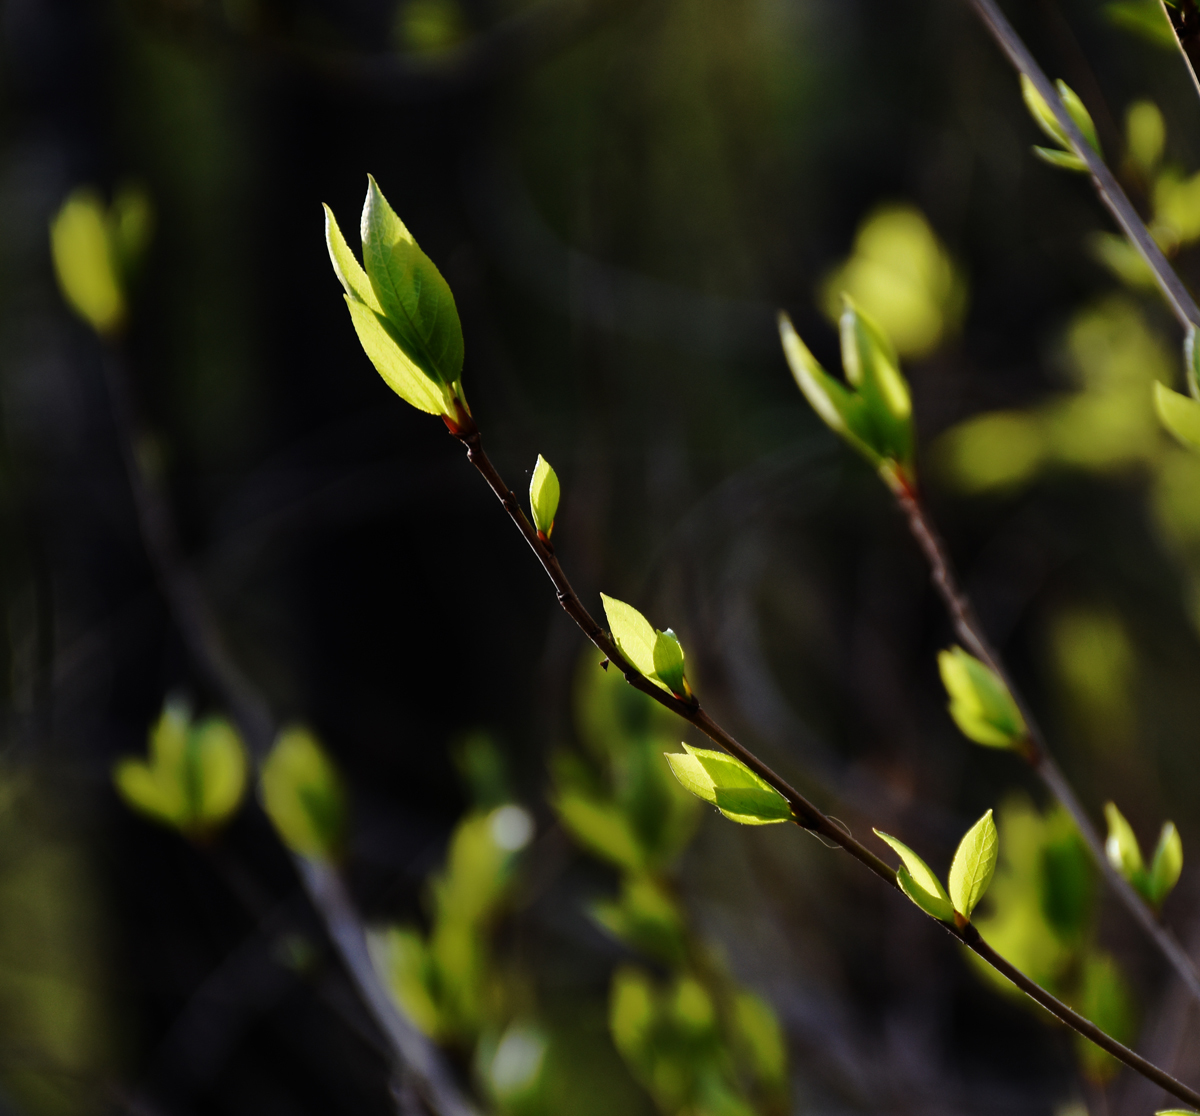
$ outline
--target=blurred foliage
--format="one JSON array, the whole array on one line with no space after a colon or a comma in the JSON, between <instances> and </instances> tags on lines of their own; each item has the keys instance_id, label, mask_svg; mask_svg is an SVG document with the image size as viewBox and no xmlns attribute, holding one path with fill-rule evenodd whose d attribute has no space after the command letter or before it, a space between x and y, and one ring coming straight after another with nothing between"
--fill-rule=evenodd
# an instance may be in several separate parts
<instances>
[{"instance_id":1,"label":"blurred foliage","mask_svg":"<svg viewBox=\"0 0 1200 1116\"><path fill-rule=\"evenodd\" d=\"M343 852L346 839L347 817L346 794L342 778L316 737L308 729L292 726L282 731L261 767L260 782L263 806L283 841L295 854L336 861Z\"/></svg>"}]
</instances>

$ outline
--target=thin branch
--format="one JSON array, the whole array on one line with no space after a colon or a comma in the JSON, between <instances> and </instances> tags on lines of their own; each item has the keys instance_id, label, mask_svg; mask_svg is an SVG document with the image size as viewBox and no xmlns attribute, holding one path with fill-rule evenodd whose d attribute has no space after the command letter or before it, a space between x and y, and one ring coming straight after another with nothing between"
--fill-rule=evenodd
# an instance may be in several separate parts
<instances>
[{"instance_id":1,"label":"thin branch","mask_svg":"<svg viewBox=\"0 0 1200 1116\"><path fill-rule=\"evenodd\" d=\"M994 0L969 0L987 29L1016 70L1029 78L1069 139L1074 152L1086 163L1098 195L1126 236L1142 256L1183 328L1200 327L1200 309L1149 233L1137 212L1112 173L1099 155L1086 140L1066 110L1056 90Z\"/></svg>"},{"instance_id":2,"label":"thin branch","mask_svg":"<svg viewBox=\"0 0 1200 1116\"><path fill-rule=\"evenodd\" d=\"M278 729L265 699L227 653L218 625L200 583L182 556L169 504L139 460L138 450L144 443L135 412L127 368L116 345L104 348L104 373L120 447L133 496L143 541L158 583L192 659L225 704L257 761L263 760L271 747ZM433 1044L406 1018L380 980L369 955L364 928L338 871L329 865L293 853L292 860L312 904L320 916L356 990L386 1040L400 1078L410 1082L437 1116L479 1116L473 1106L466 1100Z\"/></svg>"},{"instance_id":3,"label":"thin branch","mask_svg":"<svg viewBox=\"0 0 1200 1116\"><path fill-rule=\"evenodd\" d=\"M471 417L460 413L457 423L446 422L452 433L466 447L468 459L482 475L542 565L556 589L559 603L581 630L630 684L684 719L761 776L787 800L797 824L834 842L897 891L901 891L895 871L844 828L816 807L714 721L695 700L689 702L673 696L648 681L626 660L607 631L587 612L559 564L552 543L542 538L529 522L515 494L507 486L484 451L480 431ZM971 923L964 920L963 926L938 921L941 926L1063 1023L1177 1098L1200 1108L1200 1095L1120 1043L1036 984L988 946Z\"/></svg>"}]
</instances>

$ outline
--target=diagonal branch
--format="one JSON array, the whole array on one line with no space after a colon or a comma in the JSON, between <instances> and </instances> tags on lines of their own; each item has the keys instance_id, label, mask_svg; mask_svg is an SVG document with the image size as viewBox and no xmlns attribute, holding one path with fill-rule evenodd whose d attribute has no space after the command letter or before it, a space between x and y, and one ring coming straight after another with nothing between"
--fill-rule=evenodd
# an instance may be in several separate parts
<instances>
[{"instance_id":1,"label":"diagonal branch","mask_svg":"<svg viewBox=\"0 0 1200 1116\"><path fill-rule=\"evenodd\" d=\"M552 544L540 537L482 447L481 434L473 419L461 411L454 422L446 420L452 434L466 447L468 459L482 475L542 565L556 590L559 603L581 630L632 685L691 724L762 777L787 800L795 823L834 842L894 889L900 890L895 871L845 829L804 797L712 719L696 701L688 702L670 695L644 678L623 656L609 634L588 613L559 564ZM940 922L941 926L1063 1023L1169 1093L1191 1105L1200 1107L1200 1094L1123 1045L1036 984L985 943L974 926L964 919L962 925Z\"/></svg>"},{"instance_id":2,"label":"diagonal branch","mask_svg":"<svg viewBox=\"0 0 1200 1116\"><path fill-rule=\"evenodd\" d=\"M262 762L271 747L278 730L266 700L228 654L215 617L197 577L183 558L169 504L139 460L138 448L143 444L123 354L114 344L104 346L104 373L121 452L135 503L139 527L154 574L192 659L228 709L256 760ZM436 1048L401 1011L380 980L369 955L365 930L338 870L327 864L293 853L293 862L310 900L323 921L353 985L385 1039L399 1077L410 1082L436 1116L478 1116L476 1110L462 1094Z\"/></svg>"}]
</instances>

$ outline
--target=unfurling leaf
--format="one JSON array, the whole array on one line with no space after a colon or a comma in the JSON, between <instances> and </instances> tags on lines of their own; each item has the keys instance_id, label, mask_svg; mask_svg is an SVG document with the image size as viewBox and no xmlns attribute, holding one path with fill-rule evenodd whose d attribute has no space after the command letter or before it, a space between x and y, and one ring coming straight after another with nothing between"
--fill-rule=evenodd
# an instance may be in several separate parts
<instances>
[{"instance_id":1,"label":"unfurling leaf","mask_svg":"<svg viewBox=\"0 0 1200 1116\"><path fill-rule=\"evenodd\" d=\"M990 884L996 866L998 851L998 837L990 808L965 834L956 851L949 874L949 894L955 910L968 920Z\"/></svg>"},{"instance_id":2,"label":"unfurling leaf","mask_svg":"<svg viewBox=\"0 0 1200 1116\"><path fill-rule=\"evenodd\" d=\"M72 192L52 221L50 228L51 251L56 274L62 294L73 310L101 335L114 335L124 324L127 312L125 282L142 252L148 239L152 219L149 202L144 193L135 187L127 187L118 193L111 208L106 209L98 193L86 186Z\"/></svg>"},{"instance_id":3,"label":"unfurling leaf","mask_svg":"<svg viewBox=\"0 0 1200 1116\"><path fill-rule=\"evenodd\" d=\"M924 861L910 848L895 838L877 829L873 831L900 856L903 863L897 872L897 879L902 889L909 898L925 912L942 921L951 922L954 917L954 907L942 883Z\"/></svg>"},{"instance_id":4,"label":"unfurling leaf","mask_svg":"<svg viewBox=\"0 0 1200 1116\"><path fill-rule=\"evenodd\" d=\"M1154 387L1154 401L1157 414L1164 427L1189 449L1200 450L1200 402L1166 387L1160 382L1155 382ZM1189 375L1195 376L1190 368Z\"/></svg>"},{"instance_id":5,"label":"unfurling leaf","mask_svg":"<svg viewBox=\"0 0 1200 1116\"><path fill-rule=\"evenodd\" d=\"M665 753L674 775L684 787L703 800L717 807L725 817L741 824L757 825L784 822L792 819L791 810L785 798L766 781L735 757L719 751L694 748L684 743L684 753Z\"/></svg>"},{"instance_id":6,"label":"unfurling leaf","mask_svg":"<svg viewBox=\"0 0 1200 1116\"><path fill-rule=\"evenodd\" d=\"M778 322L784 352L795 381L818 416L876 469L884 481L896 492L915 484L911 403L908 386L900 372L896 353L880 328L847 297L843 295L844 309L839 322L843 364L849 388L826 373L799 337L786 314L779 313Z\"/></svg>"},{"instance_id":7,"label":"unfurling leaf","mask_svg":"<svg viewBox=\"0 0 1200 1116\"><path fill-rule=\"evenodd\" d=\"M1153 907L1159 908L1177 882L1182 871L1183 857L1181 840L1174 824L1169 821L1164 823L1148 874L1147 898Z\"/></svg>"},{"instance_id":8,"label":"unfurling leaf","mask_svg":"<svg viewBox=\"0 0 1200 1116\"><path fill-rule=\"evenodd\" d=\"M452 422L469 412L462 390L463 341L460 321L450 288L434 264L420 248L383 196L372 176L369 183L360 226L365 268L356 261L328 205L324 207L326 241L334 271L343 287L354 327L364 350L389 387L417 409L444 416Z\"/></svg>"},{"instance_id":9,"label":"unfurling leaf","mask_svg":"<svg viewBox=\"0 0 1200 1116\"><path fill-rule=\"evenodd\" d=\"M972 741L990 747L1017 748L1026 737L1026 727L1022 716L1006 685L993 670L957 645L938 655L939 672L950 699L948 710L960 730Z\"/></svg>"},{"instance_id":10,"label":"unfurling leaf","mask_svg":"<svg viewBox=\"0 0 1200 1116\"><path fill-rule=\"evenodd\" d=\"M637 671L650 681L672 695L687 700L692 700L692 694L684 674L684 654L676 636L670 629L664 632L657 631L636 608L601 593L604 609L613 638L622 654Z\"/></svg>"},{"instance_id":11,"label":"unfurling leaf","mask_svg":"<svg viewBox=\"0 0 1200 1116\"><path fill-rule=\"evenodd\" d=\"M529 495L531 511L535 529L547 540L551 537L560 497L560 485L555 471L540 453L531 479Z\"/></svg>"},{"instance_id":12,"label":"unfurling leaf","mask_svg":"<svg viewBox=\"0 0 1200 1116\"><path fill-rule=\"evenodd\" d=\"M1108 834L1106 842L1106 854L1110 863L1117 871L1140 891L1139 883L1145 875L1143 859L1138 841L1131 827L1114 803L1110 802L1105 805L1105 814L1108 825Z\"/></svg>"},{"instance_id":13,"label":"unfurling leaf","mask_svg":"<svg viewBox=\"0 0 1200 1116\"><path fill-rule=\"evenodd\" d=\"M284 843L298 855L334 861L340 854L345 837L346 811L345 791L339 774L315 737L305 729L293 727L282 731L262 768L260 780L263 805Z\"/></svg>"},{"instance_id":14,"label":"unfurling leaf","mask_svg":"<svg viewBox=\"0 0 1200 1116\"><path fill-rule=\"evenodd\" d=\"M1061 150L1035 147L1034 152L1045 161L1063 169L1086 172L1088 168L1086 162L1075 150L1067 134L1060 124L1050 107L1027 76L1022 74L1020 79L1023 99L1035 121L1046 135L1060 145ZM1071 119L1081 132L1086 142L1099 154L1100 148L1094 124L1083 102L1061 79L1056 85L1063 106Z\"/></svg>"},{"instance_id":15,"label":"unfurling leaf","mask_svg":"<svg viewBox=\"0 0 1200 1116\"><path fill-rule=\"evenodd\" d=\"M240 803L246 786L246 757L240 737L228 723L215 717L193 726L185 705L169 702L150 733L148 761L128 757L117 762L113 779L120 794L131 807L163 824L176 828L189 837L204 838L230 819Z\"/></svg>"}]
</instances>

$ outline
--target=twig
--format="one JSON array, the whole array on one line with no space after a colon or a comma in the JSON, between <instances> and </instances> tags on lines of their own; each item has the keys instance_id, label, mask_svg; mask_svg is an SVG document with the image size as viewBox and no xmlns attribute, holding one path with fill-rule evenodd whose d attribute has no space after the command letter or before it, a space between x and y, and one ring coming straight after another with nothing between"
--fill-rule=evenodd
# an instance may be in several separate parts
<instances>
[{"instance_id":1,"label":"twig","mask_svg":"<svg viewBox=\"0 0 1200 1116\"><path fill-rule=\"evenodd\" d=\"M894 889L901 890L894 869L816 807L714 721L695 701L690 702L677 698L649 682L626 660L608 633L588 613L561 568L551 543L540 537L527 518L515 494L508 488L483 449L480 431L471 417L460 413L457 423L446 422L452 433L466 447L468 459L482 475L542 565L556 589L560 605L592 643L606 656L611 665L622 672L626 681L702 731L710 739L741 760L780 793L789 804L795 823L834 842ZM986 944L970 921L961 926L939 922L946 930L1062 1022L1174 1096L1200 1108L1200 1095L1111 1037L1032 981Z\"/></svg>"},{"instance_id":2,"label":"twig","mask_svg":"<svg viewBox=\"0 0 1200 1116\"><path fill-rule=\"evenodd\" d=\"M943 601L956 634L966 649L989 666L1004 682L1020 709L1027 728L1027 745L1020 753L1072 819L1097 866L1119 898L1184 982L1193 997L1200 1001L1200 975L1191 959L1175 937L1157 918L1128 882L1109 862L1103 842L1071 786L1047 749L1043 732L1010 676L1001 658L989 642L969 600L960 588L944 544L916 493L906 489L895 497L906 517L910 530L929 563L932 583Z\"/></svg>"},{"instance_id":3,"label":"twig","mask_svg":"<svg viewBox=\"0 0 1200 1116\"><path fill-rule=\"evenodd\" d=\"M134 499L140 529L153 571L192 659L222 699L257 760L265 758L278 732L267 703L226 651L217 622L195 574L182 558L169 505L139 460L138 448L143 444L123 356L115 344L104 348L104 373L122 455ZM477 1116L477 1112L462 1094L432 1043L405 1017L380 980L369 955L365 930L336 868L293 853L293 863L311 901L322 920L356 990L386 1040L400 1078L410 1082L437 1116Z\"/></svg>"}]
</instances>

